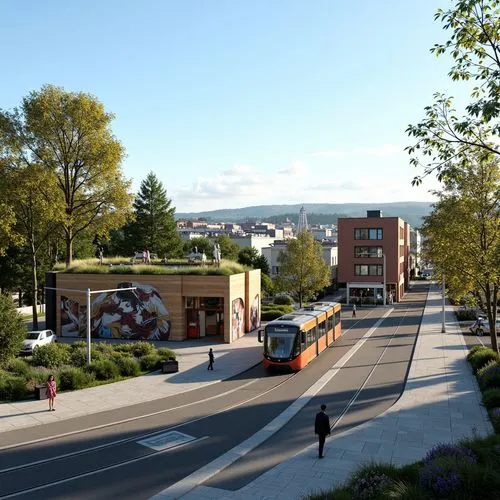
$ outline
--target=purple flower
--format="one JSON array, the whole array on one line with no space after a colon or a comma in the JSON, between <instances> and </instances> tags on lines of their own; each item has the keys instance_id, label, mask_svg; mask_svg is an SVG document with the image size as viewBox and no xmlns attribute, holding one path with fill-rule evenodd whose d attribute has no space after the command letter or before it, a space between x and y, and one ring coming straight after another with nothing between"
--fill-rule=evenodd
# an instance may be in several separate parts
<instances>
[{"instance_id":1,"label":"purple flower","mask_svg":"<svg viewBox=\"0 0 500 500\"><path fill-rule=\"evenodd\" d=\"M476 463L478 459L474 452L468 448L458 445L441 443L436 445L428 451L424 460L427 464L428 463L439 457L448 457L460 459L465 459L470 462Z\"/></svg>"},{"instance_id":2,"label":"purple flower","mask_svg":"<svg viewBox=\"0 0 500 500\"><path fill-rule=\"evenodd\" d=\"M447 495L456 491L462 486L462 481L457 471L452 467L443 467L436 463L430 462L425 465L421 470L419 474L420 476L420 485L424 488L430 490L439 495Z\"/></svg>"}]
</instances>

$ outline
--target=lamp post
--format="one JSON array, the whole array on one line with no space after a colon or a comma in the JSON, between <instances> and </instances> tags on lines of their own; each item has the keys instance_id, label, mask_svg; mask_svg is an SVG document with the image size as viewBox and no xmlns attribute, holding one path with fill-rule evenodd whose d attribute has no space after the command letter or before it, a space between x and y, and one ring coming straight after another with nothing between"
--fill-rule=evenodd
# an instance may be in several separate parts
<instances>
[{"instance_id":1,"label":"lamp post","mask_svg":"<svg viewBox=\"0 0 500 500\"><path fill-rule=\"evenodd\" d=\"M386 254L384 253L382 254L383 260L383 305L386 306Z\"/></svg>"},{"instance_id":2,"label":"lamp post","mask_svg":"<svg viewBox=\"0 0 500 500\"><path fill-rule=\"evenodd\" d=\"M442 328L441 333L446 333L445 313L445 276L443 273L442 280Z\"/></svg>"}]
</instances>

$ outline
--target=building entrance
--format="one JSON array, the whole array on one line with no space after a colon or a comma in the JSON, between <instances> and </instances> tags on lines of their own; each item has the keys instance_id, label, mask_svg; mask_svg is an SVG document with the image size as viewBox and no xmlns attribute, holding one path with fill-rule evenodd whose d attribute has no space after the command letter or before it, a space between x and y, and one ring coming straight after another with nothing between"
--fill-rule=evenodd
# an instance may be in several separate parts
<instances>
[{"instance_id":1,"label":"building entrance","mask_svg":"<svg viewBox=\"0 0 500 500\"><path fill-rule=\"evenodd\" d=\"M195 339L207 336L224 335L224 301L223 297L186 297L185 302L187 333L187 338Z\"/></svg>"}]
</instances>

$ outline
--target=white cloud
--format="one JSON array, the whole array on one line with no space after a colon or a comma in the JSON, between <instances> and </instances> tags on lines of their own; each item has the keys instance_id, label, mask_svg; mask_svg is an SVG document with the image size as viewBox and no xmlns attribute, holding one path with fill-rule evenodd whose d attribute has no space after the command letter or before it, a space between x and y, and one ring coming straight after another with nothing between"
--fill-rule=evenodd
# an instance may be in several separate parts
<instances>
[{"instance_id":1,"label":"white cloud","mask_svg":"<svg viewBox=\"0 0 500 500\"><path fill-rule=\"evenodd\" d=\"M348 150L334 150L311 153L312 158L313 157L342 158L348 157L359 156L378 157L385 158L397 155L404 152L404 147L392 144L385 144L379 147L361 147Z\"/></svg>"},{"instance_id":2,"label":"white cloud","mask_svg":"<svg viewBox=\"0 0 500 500\"><path fill-rule=\"evenodd\" d=\"M282 169L278 171L278 174L282 175L298 177L303 177L309 172L309 168L307 164L300 160L296 160L298 161L293 162L291 166L287 168Z\"/></svg>"}]
</instances>

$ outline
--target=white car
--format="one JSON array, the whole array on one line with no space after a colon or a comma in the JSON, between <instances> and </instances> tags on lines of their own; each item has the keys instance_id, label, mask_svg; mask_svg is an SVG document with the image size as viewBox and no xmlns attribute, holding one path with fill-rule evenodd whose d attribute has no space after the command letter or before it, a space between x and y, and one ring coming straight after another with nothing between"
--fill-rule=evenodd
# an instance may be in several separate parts
<instances>
[{"instance_id":1,"label":"white car","mask_svg":"<svg viewBox=\"0 0 500 500\"><path fill-rule=\"evenodd\" d=\"M36 348L40 346L46 345L57 341L57 337L52 330L41 330L39 331L31 331L27 332L27 336L23 343L23 346L20 352L21 355L31 355Z\"/></svg>"},{"instance_id":2,"label":"white car","mask_svg":"<svg viewBox=\"0 0 500 500\"><path fill-rule=\"evenodd\" d=\"M487 319L482 318L478 318L475 323L471 325L470 329L471 333L481 336L485 334L489 335L490 333L489 323ZM500 318L497 316L496 323L496 331L497 335L500 335Z\"/></svg>"}]
</instances>

